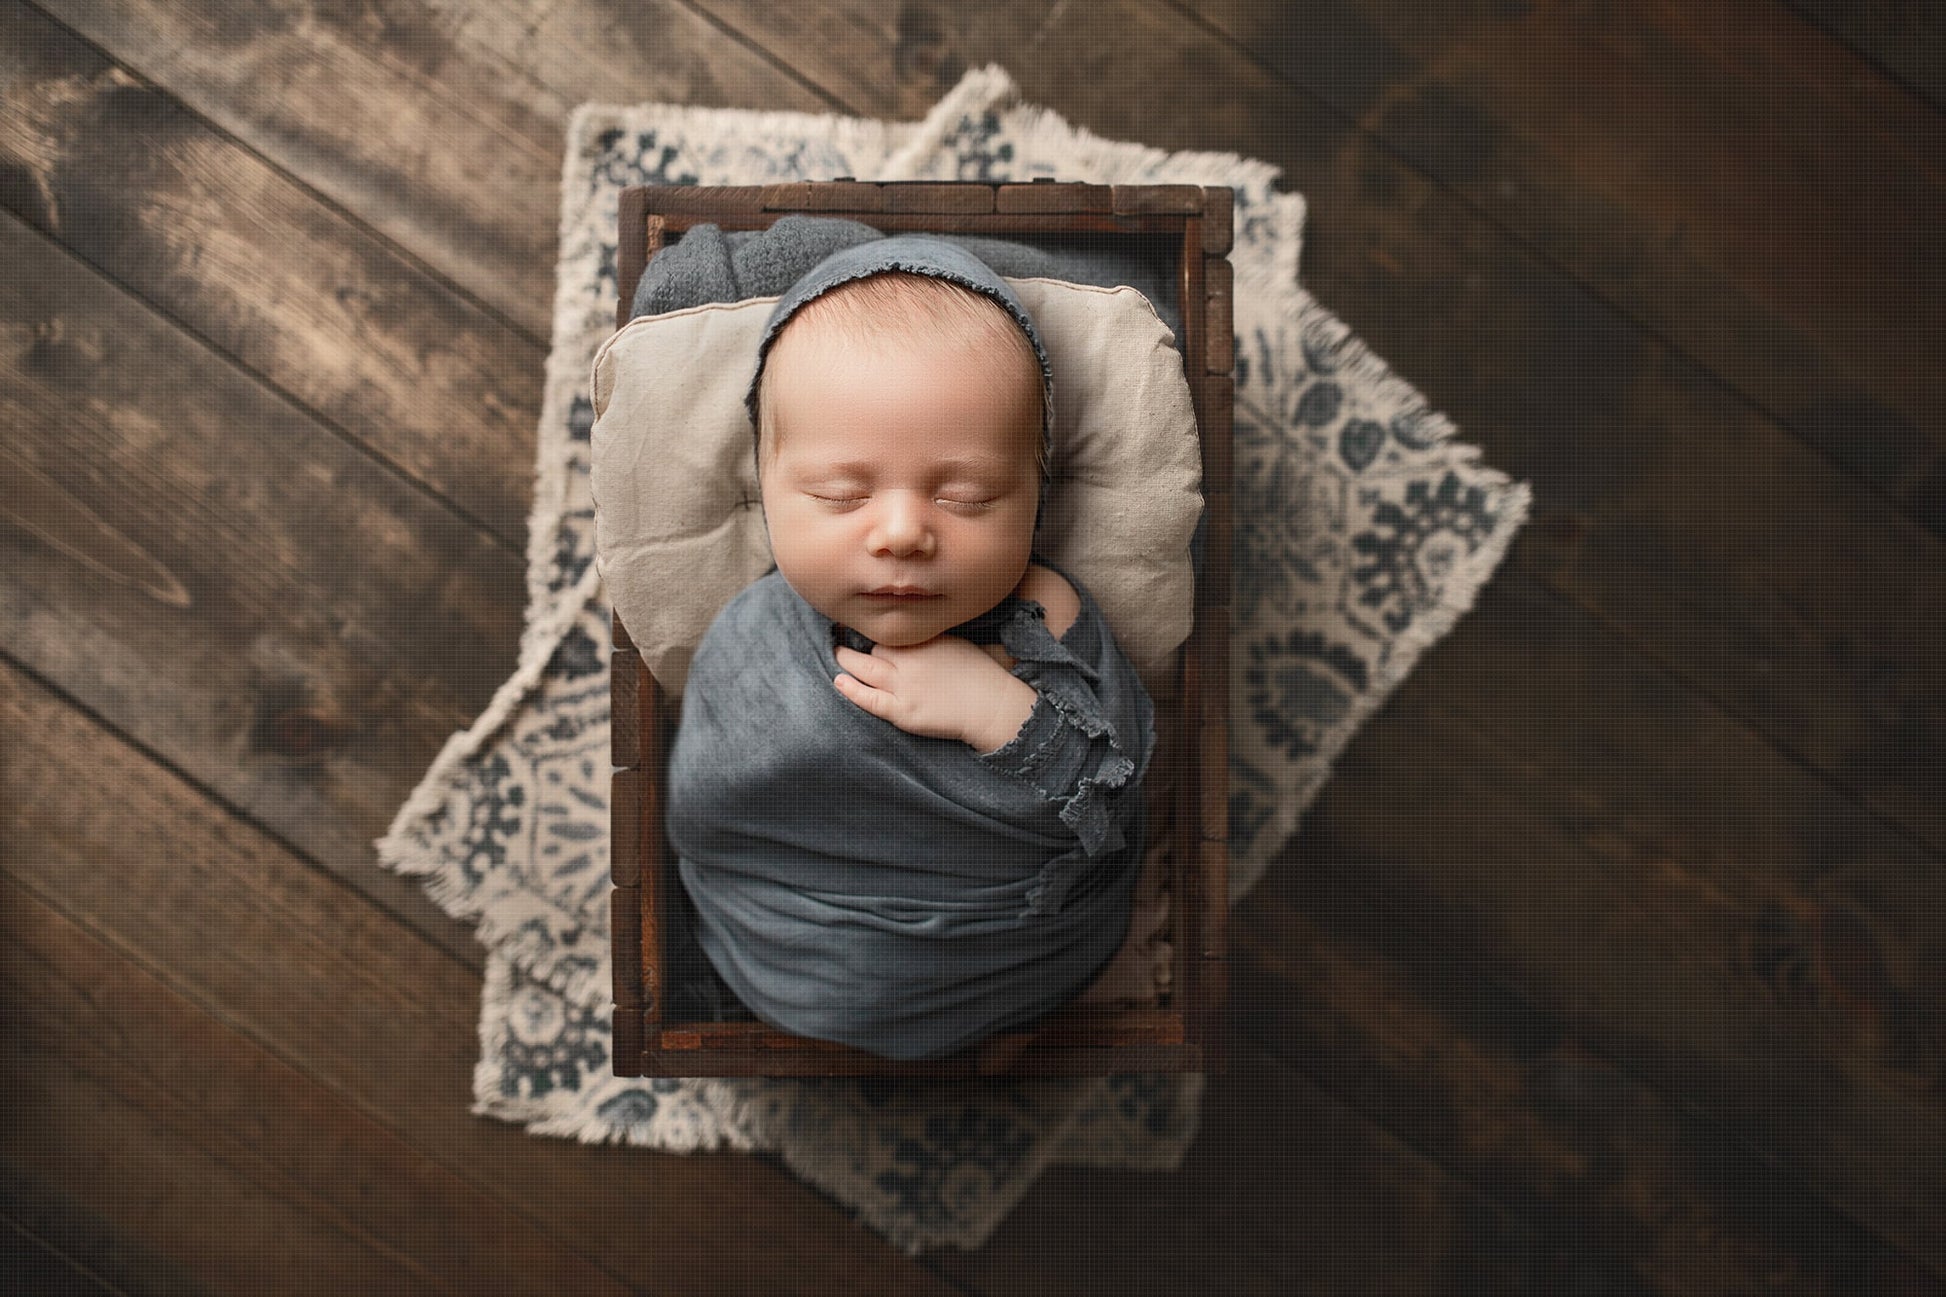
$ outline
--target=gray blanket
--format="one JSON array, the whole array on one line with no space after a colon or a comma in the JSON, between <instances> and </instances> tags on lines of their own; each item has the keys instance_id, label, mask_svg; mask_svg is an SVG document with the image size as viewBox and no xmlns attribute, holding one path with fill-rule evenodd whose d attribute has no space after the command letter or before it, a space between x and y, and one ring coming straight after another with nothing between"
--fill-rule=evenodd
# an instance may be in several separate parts
<instances>
[{"instance_id":1,"label":"gray blanket","mask_svg":"<svg viewBox=\"0 0 1946 1297\"><path fill-rule=\"evenodd\" d=\"M774 1026L904 1059L941 1057L1053 1011L1087 987L1123 940L1140 863L1143 802L1139 789L1153 745L1151 702L1084 589L1080 617L1058 641L1049 634L1039 605L1012 599L954 633L1004 645L1039 699L1015 740L984 756L960 741L912 736L854 706L833 688L835 627L773 572L736 596L707 632L692 665L669 769L668 827L708 960L742 1002Z\"/></svg>"},{"instance_id":2,"label":"gray blanket","mask_svg":"<svg viewBox=\"0 0 1946 1297\"><path fill-rule=\"evenodd\" d=\"M697 225L652 260L633 296L631 317L753 297L782 295L805 273L833 252L884 237L880 231L852 220L791 215L781 218L767 231L725 233L713 225ZM1000 275L1017 278L1042 277L1107 287L1129 285L1143 292L1178 340L1182 325L1172 289L1170 253L1159 244L1148 256L1105 247L1082 236L1048 236L1029 243L973 236L940 236L971 251Z\"/></svg>"}]
</instances>

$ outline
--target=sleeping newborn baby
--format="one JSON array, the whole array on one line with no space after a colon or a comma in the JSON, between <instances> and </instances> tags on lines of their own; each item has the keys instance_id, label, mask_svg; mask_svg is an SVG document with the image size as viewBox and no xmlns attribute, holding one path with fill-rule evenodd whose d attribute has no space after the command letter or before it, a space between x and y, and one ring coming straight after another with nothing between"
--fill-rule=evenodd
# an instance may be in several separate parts
<instances>
[{"instance_id":1,"label":"sleeping newborn baby","mask_svg":"<svg viewBox=\"0 0 1946 1297\"><path fill-rule=\"evenodd\" d=\"M1003 280L956 244L904 235L834 253L781 298L764 333L750 395L762 502L776 569L738 594L710 626L692 662L670 765L667 823L707 959L746 1006L775 1027L904 1060L945 1056L1076 1000L1148 999L1153 994L1157 904L1130 923L1143 857L1143 778L1153 746L1152 704L1086 590L1035 556L1032 543L1049 473L1052 377L1033 323Z\"/></svg>"}]
</instances>

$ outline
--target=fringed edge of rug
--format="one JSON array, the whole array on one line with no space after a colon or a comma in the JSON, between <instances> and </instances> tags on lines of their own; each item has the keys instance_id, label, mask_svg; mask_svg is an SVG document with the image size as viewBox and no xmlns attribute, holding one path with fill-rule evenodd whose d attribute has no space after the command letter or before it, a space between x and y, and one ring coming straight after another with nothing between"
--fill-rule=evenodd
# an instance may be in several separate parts
<instances>
[{"instance_id":1,"label":"fringed edge of rug","mask_svg":"<svg viewBox=\"0 0 1946 1297\"><path fill-rule=\"evenodd\" d=\"M450 814L463 811L454 786L457 768L496 734L539 683L550 658L573 621L599 592L599 575L591 566L583 578L562 597L550 603L529 602L516 669L469 728L451 734L418 786L399 809L385 835L374 842L381 864L398 872L422 878L428 895L456 918L484 917L484 907L465 896L465 884L454 877L450 865L422 851L409 832L411 827L445 808Z\"/></svg>"},{"instance_id":2,"label":"fringed edge of rug","mask_svg":"<svg viewBox=\"0 0 1946 1297\"><path fill-rule=\"evenodd\" d=\"M1058 180L1115 184L1168 183L1239 189L1266 197L1275 231L1267 240L1268 255L1256 259L1238 256L1249 250L1241 239L1235 243L1230 254L1238 291L1282 292L1298 285L1303 236L1308 208L1300 193L1273 191L1283 174L1280 167L1237 154L1188 150L1173 153L1139 144L1104 138L1069 122L1053 110L1036 104L1016 103L1009 108L1025 132L1054 135L1052 147L1068 152L1074 165L1060 169ZM1017 96L1019 91L1007 80L1007 94ZM1007 74L997 68L988 68L1004 80Z\"/></svg>"},{"instance_id":3,"label":"fringed edge of rug","mask_svg":"<svg viewBox=\"0 0 1946 1297\"><path fill-rule=\"evenodd\" d=\"M1277 845L1231 861L1231 904L1242 898L1261 879L1271 860L1288 843L1350 741L1412 671L1424 651L1442 639L1470 611L1527 520L1533 500L1529 486L1484 463L1483 449L1460 439L1460 429L1302 286L1293 285L1286 296L1268 299L1301 335L1322 340L1341 370L1383 402L1420 417L1416 431L1444 455L1448 467L1465 470L1474 485L1493 497L1498 525L1449 573L1441 601L1420 611L1394 642L1394 650L1375 670L1372 687L1360 693L1317 749L1319 760L1313 778L1282 800L1258 839ZM1232 691L1240 685L1232 674Z\"/></svg>"},{"instance_id":4,"label":"fringed edge of rug","mask_svg":"<svg viewBox=\"0 0 1946 1297\"><path fill-rule=\"evenodd\" d=\"M833 1197L843 1209L910 1257L929 1249L948 1245L971 1251L983 1245L1050 1165L1060 1162L1059 1152L1086 1101L1077 1095L1062 1122L1044 1131L1034 1146L1033 1154L1013 1169L1004 1191L986 1200L977 1216L962 1218L947 1226L918 1224L911 1216L889 1206L853 1177L810 1154L804 1144L773 1138L765 1150L803 1181ZM735 1130L764 1129L768 1113L762 1103L750 1101L726 1087L717 1087L720 1117Z\"/></svg>"},{"instance_id":5,"label":"fringed edge of rug","mask_svg":"<svg viewBox=\"0 0 1946 1297\"><path fill-rule=\"evenodd\" d=\"M479 939L491 948L490 904L471 895L450 864L423 850L410 829L443 808L456 810L455 777L461 765L497 733L539 683L549 661L574 620L600 590L600 573L592 562L573 586L552 598L545 584L565 502L568 467L564 456L551 452L565 423L576 377L570 370L575 340L586 328L580 318L578 282L586 273L585 197L591 166L586 135L572 132L564 164L557 225L556 286L551 346L544 370L543 405L538 418L534 505L530 512L526 559L527 599L515 670L470 727L451 735L374 848L383 867L420 879L430 898L455 918L481 920Z\"/></svg>"},{"instance_id":6,"label":"fringed edge of rug","mask_svg":"<svg viewBox=\"0 0 1946 1297\"><path fill-rule=\"evenodd\" d=\"M739 1128L716 1121L712 1124L695 1123L680 1127L619 1124L603 1116L604 1094L612 1097L643 1086L642 1078L605 1076L575 1113L565 1115L541 1098L505 1094L500 1087L502 1061L506 1055L515 988L513 961L500 951L487 960L482 996L483 1008L479 1024L480 1054L473 1074L473 1114L518 1125L532 1134L596 1145L626 1145L679 1154L726 1150L746 1153L769 1151Z\"/></svg>"}]
</instances>

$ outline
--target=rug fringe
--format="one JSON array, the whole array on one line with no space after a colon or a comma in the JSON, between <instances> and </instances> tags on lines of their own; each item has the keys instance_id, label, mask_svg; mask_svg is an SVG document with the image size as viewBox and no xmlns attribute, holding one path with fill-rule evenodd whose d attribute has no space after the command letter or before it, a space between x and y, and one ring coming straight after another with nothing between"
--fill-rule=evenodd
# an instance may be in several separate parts
<instances>
[{"instance_id":1,"label":"rug fringe","mask_svg":"<svg viewBox=\"0 0 1946 1297\"><path fill-rule=\"evenodd\" d=\"M648 1080L603 1076L591 1094L566 1113L546 1098L505 1093L502 1088L502 1062L508 1049L508 1022L514 1010L514 964L496 951L487 963L482 994L482 1012L479 1025L480 1055L474 1071L472 1114L522 1126L528 1133L596 1145L625 1145L681 1154L715 1151L755 1152L763 1150L742 1131L722 1124L616 1123L601 1115L610 1100L652 1087Z\"/></svg>"},{"instance_id":2,"label":"rug fringe","mask_svg":"<svg viewBox=\"0 0 1946 1297\"><path fill-rule=\"evenodd\" d=\"M990 110L1018 97L1017 83L999 64L989 64L982 68L967 72L958 84L935 104L902 147L888 159L877 179L896 181L922 178L923 162L936 159L945 138L963 117Z\"/></svg>"},{"instance_id":3,"label":"rug fringe","mask_svg":"<svg viewBox=\"0 0 1946 1297\"><path fill-rule=\"evenodd\" d=\"M373 844L382 863L392 870L425 878L427 891L457 918L472 917L480 911L465 912L465 902L449 889L465 886L450 877L451 867L418 848L410 828L443 809L454 811L455 777L461 764L497 733L536 686L567 629L600 590L599 572L592 565L564 597L550 604L529 604L529 621L522 635L516 671L503 683L473 725L448 737L422 781L397 812L386 834Z\"/></svg>"},{"instance_id":4,"label":"rug fringe","mask_svg":"<svg viewBox=\"0 0 1946 1297\"><path fill-rule=\"evenodd\" d=\"M1062 1160L1059 1155L1087 1100L1080 1096L1066 1106L1064 1118L1037 1139L1029 1155L1014 1168L1003 1191L981 1202L977 1213L957 1216L948 1223L920 1223L913 1215L883 1201L870 1186L813 1154L808 1143L782 1137L767 1129L772 1115L770 1106L743 1093L734 1083L704 1083L710 1087L720 1117L731 1130L764 1132L760 1144L801 1179L838 1199L861 1222L911 1257L929 1248L952 1246L967 1250L979 1249L1052 1163ZM1096 1077L1090 1082L1099 1089L1106 1081Z\"/></svg>"},{"instance_id":5,"label":"rug fringe","mask_svg":"<svg viewBox=\"0 0 1946 1297\"><path fill-rule=\"evenodd\" d=\"M1370 687L1356 694L1343 720L1319 748L1313 778L1282 796L1256 840L1281 847L1293 834L1352 737L1384 705L1427 648L1442 639L1472 607L1486 581L1497 570L1529 514L1533 500L1529 486L1484 463L1482 449L1459 439L1459 429L1311 294L1300 286L1267 298L1246 298L1240 292L1236 300L1273 303L1300 337L1320 338L1347 379L1381 404L1418 415L1417 433L1446 452L1448 466L1461 469L1490 497L1498 524L1449 572L1441 599L1419 612L1394 641L1390 655L1377 664ZM1266 870L1275 848L1267 847L1246 855L1240 852L1231 862L1230 899L1233 904L1251 891ZM1232 671L1233 715L1249 714L1234 692L1242 682Z\"/></svg>"}]
</instances>

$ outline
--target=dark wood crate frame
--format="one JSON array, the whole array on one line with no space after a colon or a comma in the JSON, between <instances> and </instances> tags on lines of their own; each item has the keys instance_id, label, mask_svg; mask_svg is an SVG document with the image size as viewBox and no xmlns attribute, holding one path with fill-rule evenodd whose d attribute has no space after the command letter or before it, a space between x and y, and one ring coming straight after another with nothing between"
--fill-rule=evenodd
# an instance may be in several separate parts
<instances>
[{"instance_id":1,"label":"dark wood crate frame","mask_svg":"<svg viewBox=\"0 0 1946 1297\"><path fill-rule=\"evenodd\" d=\"M615 1074L632 1076L853 1076L1098 1075L1125 1072L1219 1072L1224 1066L1220 1016L1227 994L1228 629L1230 600L1232 364L1232 192L1225 187L956 182L865 183L843 180L744 187L632 187L620 196L617 328L621 327L646 264L672 236L703 222L728 230L762 229L788 213L844 215L886 230L1020 237L1077 235L1164 237L1176 242L1184 363L1201 435L1205 527L1192 633L1180 653L1175 705L1158 707L1158 744L1150 775L1169 784L1172 984L1158 1007L1073 1007L945 1059L900 1063L852 1047L799 1037L758 1022L664 1022L661 906L670 854L663 829L663 762L674 709L635 650L618 615L613 619L611 832Z\"/></svg>"}]
</instances>

